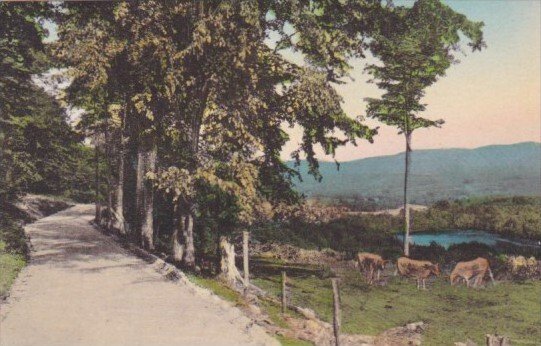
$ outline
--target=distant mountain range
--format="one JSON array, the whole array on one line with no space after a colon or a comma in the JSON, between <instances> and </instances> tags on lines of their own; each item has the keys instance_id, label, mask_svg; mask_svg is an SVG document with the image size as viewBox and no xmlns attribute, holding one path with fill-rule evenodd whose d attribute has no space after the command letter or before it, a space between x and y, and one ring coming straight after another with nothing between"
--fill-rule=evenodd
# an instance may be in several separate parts
<instances>
[{"instance_id":1,"label":"distant mountain range","mask_svg":"<svg viewBox=\"0 0 541 346\"><path fill-rule=\"evenodd\" d=\"M526 142L509 145L494 145L471 149L448 149L416 150L412 152L412 160L410 186L412 204L427 204L444 199L456 199L475 196L514 195L541 196L541 143ZM307 174L307 163L302 161L300 169L303 178L302 182L296 181L296 189L310 197L355 198L369 199L386 206L397 205L401 201L403 190L404 152L396 155L375 157L340 163L339 171L334 162L320 162L320 169L323 179L320 183Z\"/></svg>"}]
</instances>

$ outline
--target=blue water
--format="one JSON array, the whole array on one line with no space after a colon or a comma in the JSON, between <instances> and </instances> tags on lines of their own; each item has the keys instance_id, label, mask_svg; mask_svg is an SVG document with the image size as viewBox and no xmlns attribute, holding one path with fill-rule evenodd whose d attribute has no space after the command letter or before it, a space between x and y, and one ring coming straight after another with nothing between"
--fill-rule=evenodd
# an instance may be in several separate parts
<instances>
[{"instance_id":1,"label":"blue water","mask_svg":"<svg viewBox=\"0 0 541 346\"><path fill-rule=\"evenodd\" d=\"M468 230L451 230L432 233L416 233L410 234L410 243L423 246L430 245L431 242L435 242L440 245L446 248L454 244L476 242L488 245L489 246L495 246L501 243L506 243L519 246L541 248L541 244L532 241L506 238L502 236L482 231ZM398 238L403 241L403 235L398 235Z\"/></svg>"}]
</instances>

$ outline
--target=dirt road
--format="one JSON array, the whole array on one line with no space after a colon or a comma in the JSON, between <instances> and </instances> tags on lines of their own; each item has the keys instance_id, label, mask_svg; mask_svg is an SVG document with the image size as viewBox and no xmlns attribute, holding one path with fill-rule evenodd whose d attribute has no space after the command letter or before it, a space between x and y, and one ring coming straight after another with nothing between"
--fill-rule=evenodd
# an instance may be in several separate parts
<instances>
[{"instance_id":1,"label":"dirt road","mask_svg":"<svg viewBox=\"0 0 541 346\"><path fill-rule=\"evenodd\" d=\"M89 205L77 205L69 209L42 219L25 227L33 244L32 260L17 279L8 302L2 305L0 325L0 345L12 346L25 345L47 346L52 345L109 345L274 345L278 343L256 325L252 324L238 309L233 308L213 297L200 297L181 284L167 281L154 271L151 266L123 249L110 238L100 233L89 224L94 208Z\"/></svg>"}]
</instances>

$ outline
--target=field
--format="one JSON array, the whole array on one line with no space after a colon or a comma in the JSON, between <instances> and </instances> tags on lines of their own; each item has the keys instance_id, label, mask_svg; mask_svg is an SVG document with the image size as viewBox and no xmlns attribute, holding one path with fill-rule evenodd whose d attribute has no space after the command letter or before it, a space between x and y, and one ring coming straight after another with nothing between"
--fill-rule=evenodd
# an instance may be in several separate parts
<instances>
[{"instance_id":1,"label":"field","mask_svg":"<svg viewBox=\"0 0 541 346\"><path fill-rule=\"evenodd\" d=\"M414 282L396 277L389 277L388 285L383 287L372 287L365 285L359 273L351 270L344 272L341 282L341 292L343 327L343 333L351 333L375 335L387 329L411 322L423 321L429 325L423 337L423 345L451 345L455 342L470 339L480 344L484 343L484 335L488 333L499 333L510 337L514 345L537 345L541 339L541 305L539 299L541 292L541 282L503 283L476 290L450 286L445 276L430 284L428 291L418 291ZM313 309L323 320L332 321L332 293L329 271L309 266L291 265L263 260L255 261L252 273L256 278L253 283L278 296L280 288L280 271L285 269L288 274L292 304Z\"/></svg>"}]
</instances>

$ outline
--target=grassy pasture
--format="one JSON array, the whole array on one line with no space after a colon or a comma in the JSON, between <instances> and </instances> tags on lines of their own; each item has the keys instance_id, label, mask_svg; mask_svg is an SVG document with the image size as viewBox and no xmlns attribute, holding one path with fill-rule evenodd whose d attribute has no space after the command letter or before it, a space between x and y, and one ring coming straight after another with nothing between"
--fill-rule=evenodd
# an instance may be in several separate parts
<instances>
[{"instance_id":1,"label":"grassy pasture","mask_svg":"<svg viewBox=\"0 0 541 346\"><path fill-rule=\"evenodd\" d=\"M375 335L387 329L411 322L424 321L430 325L424 334L423 345L452 345L458 341L464 341L468 338L480 344L484 344L484 335L488 333L497 333L509 336L514 345L538 345L541 341L541 282L508 283L503 282L480 289L468 289L463 286L451 287L448 282L448 277L441 277L431 283L427 291L417 291L414 281L389 276L388 286L370 287L364 283L359 273L352 270L344 272L341 285L343 332ZM253 275L255 284L278 296L280 291L280 271L286 269L292 293L291 302L295 305L312 308L324 320L332 322L332 290L328 270L311 266L291 265L262 259L254 262Z\"/></svg>"}]
</instances>

